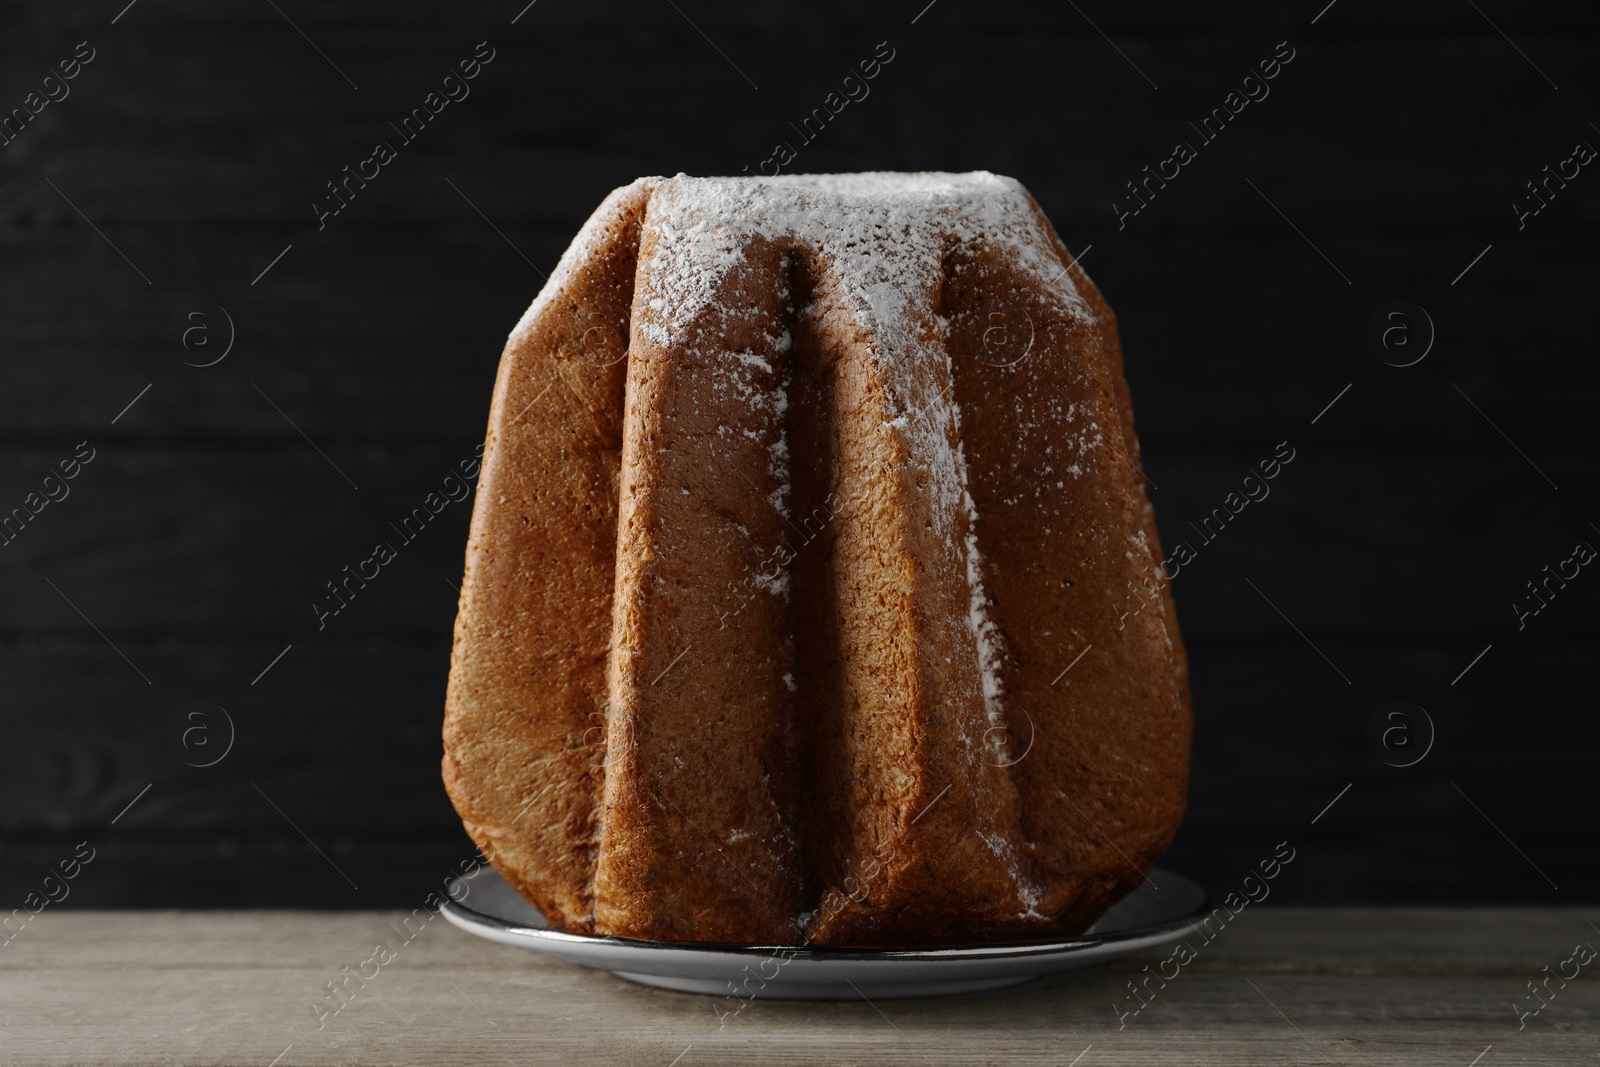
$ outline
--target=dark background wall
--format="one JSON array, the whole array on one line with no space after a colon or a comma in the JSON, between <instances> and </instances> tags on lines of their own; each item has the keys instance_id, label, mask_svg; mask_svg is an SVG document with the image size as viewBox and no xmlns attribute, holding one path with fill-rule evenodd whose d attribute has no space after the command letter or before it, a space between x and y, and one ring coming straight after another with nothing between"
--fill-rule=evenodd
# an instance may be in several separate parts
<instances>
[{"instance_id":1,"label":"dark background wall","mask_svg":"<svg viewBox=\"0 0 1600 1067\"><path fill-rule=\"evenodd\" d=\"M95 59L0 154L0 514L10 512L85 440L96 457L0 553L0 910L10 909L85 838L98 850L71 905L412 905L471 849L438 783L439 727L469 503L452 504L322 631L310 605L480 442L501 343L582 221L610 189L644 173L725 174L752 167L885 39L896 57L796 160L790 170L993 169L1027 184L1118 312L1158 518L1170 542L1214 508L1282 440L1297 457L1175 580L1191 660L1197 725L1191 811L1167 863L1224 891L1286 838L1302 857L1275 889L1282 902L1592 902L1600 889L1594 697L1600 568L1588 566L1520 629L1511 601L1582 540L1598 547L1595 258L1600 176L1588 165L1519 230L1511 202L1583 140L1600 147L1594 94L1600 22L1590 5L1297 0L1275 5L985 0L740 4L706 0L465 4L143 1L34 2L0 7L0 109L14 108L85 40ZM322 231L310 206L454 68L487 39L495 60ZM1122 230L1110 203L1179 139L1285 39L1296 58ZM1404 369L1382 363L1365 338L1370 314L1395 298L1425 307L1438 333L1427 359ZM1366 735L1373 709L1397 698L1425 707L1438 734L1425 759L1405 769L1380 763ZM168 322L198 302L224 307L237 333L228 357L208 368L228 329L213 310L210 350L175 346Z\"/></svg>"}]
</instances>

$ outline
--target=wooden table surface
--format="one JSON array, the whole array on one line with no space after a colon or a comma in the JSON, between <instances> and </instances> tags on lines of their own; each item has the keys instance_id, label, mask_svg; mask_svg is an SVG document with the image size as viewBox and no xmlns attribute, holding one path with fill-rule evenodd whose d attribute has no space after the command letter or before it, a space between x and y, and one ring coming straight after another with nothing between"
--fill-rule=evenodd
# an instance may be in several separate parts
<instances>
[{"instance_id":1,"label":"wooden table surface","mask_svg":"<svg viewBox=\"0 0 1600 1067\"><path fill-rule=\"evenodd\" d=\"M1517 1005L1535 1006L1526 983L1565 968L1577 944L1600 941L1593 909L1263 909L1246 911L1121 1029L1113 1006L1145 959L1052 976L1009 991L912 1001L799 1002L739 1001L641 988L611 976L481 941L433 917L406 943L396 934L402 912L43 912L0 950L0 1064L28 1064L547 1064L829 1063L834 1064L1403 1064L1410 1065L1593 1064L1600 1054L1600 960L1566 983L1550 977L1543 1010L1519 1020ZM379 941L399 950L341 1011L320 1023L317 1009L345 965L357 970Z\"/></svg>"}]
</instances>

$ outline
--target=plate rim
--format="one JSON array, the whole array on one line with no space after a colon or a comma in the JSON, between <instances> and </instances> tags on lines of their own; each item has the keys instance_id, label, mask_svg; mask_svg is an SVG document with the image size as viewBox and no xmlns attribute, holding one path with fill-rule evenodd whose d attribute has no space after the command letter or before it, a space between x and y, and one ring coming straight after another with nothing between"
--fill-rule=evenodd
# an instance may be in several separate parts
<instances>
[{"instance_id":1,"label":"plate rim","mask_svg":"<svg viewBox=\"0 0 1600 1067\"><path fill-rule=\"evenodd\" d=\"M1158 874L1194 887L1199 892L1199 903L1183 916L1161 922L1101 933L1087 933L1060 940L951 946L931 946L881 949L840 946L758 945L637 939L607 935L572 933L531 926L478 911L456 899L455 887L467 877L459 874L449 880L440 910L453 925L498 942L531 949L531 942L584 951L626 953L643 951L685 953L763 959L788 953L787 962L917 964L1041 959L1103 947L1124 947L1129 951L1165 942L1174 933L1193 926L1199 917L1213 911L1217 903L1202 885L1170 869L1155 867L1145 881ZM503 879L499 872L488 866L472 873L489 870Z\"/></svg>"}]
</instances>

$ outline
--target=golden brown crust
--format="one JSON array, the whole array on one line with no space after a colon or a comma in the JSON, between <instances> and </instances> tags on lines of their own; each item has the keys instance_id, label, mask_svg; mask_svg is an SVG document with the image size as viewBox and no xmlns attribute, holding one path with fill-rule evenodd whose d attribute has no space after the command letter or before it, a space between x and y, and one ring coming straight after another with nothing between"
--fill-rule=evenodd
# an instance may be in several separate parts
<instances>
[{"instance_id":1,"label":"golden brown crust","mask_svg":"<svg viewBox=\"0 0 1600 1067\"><path fill-rule=\"evenodd\" d=\"M503 874L560 928L593 930L592 888L606 703L605 672L611 637L609 614L615 538L623 379L639 226L651 186L637 183L610 196L589 225L592 252L561 275L563 284L510 336L498 375L472 522L455 636L444 732L444 782L473 840Z\"/></svg>"},{"instance_id":2,"label":"golden brown crust","mask_svg":"<svg viewBox=\"0 0 1600 1067\"><path fill-rule=\"evenodd\" d=\"M766 241L746 247L743 270L729 275L697 318L676 322L671 346L652 341L652 325L679 311L659 286L672 254L647 237L642 250L629 358L610 666L609 746L596 885L596 922L615 935L686 940L792 942L800 936L792 805L766 767L781 762L787 699L781 677L793 671L779 599L766 595L738 601L742 577L761 565L760 548L782 536L782 520L766 498L777 489L768 454L781 437L781 417L761 398L781 395L780 337L785 307L783 252Z\"/></svg>"},{"instance_id":3,"label":"golden brown crust","mask_svg":"<svg viewBox=\"0 0 1600 1067\"><path fill-rule=\"evenodd\" d=\"M469 832L504 875L561 929L678 940L874 945L1012 941L1080 930L1140 880L1174 834L1186 794L1189 718L1183 655L1142 477L1113 316L1020 185L990 176L914 176L901 179L643 180L608 197L508 343L497 385L458 621L445 730L444 780Z\"/></svg>"}]
</instances>

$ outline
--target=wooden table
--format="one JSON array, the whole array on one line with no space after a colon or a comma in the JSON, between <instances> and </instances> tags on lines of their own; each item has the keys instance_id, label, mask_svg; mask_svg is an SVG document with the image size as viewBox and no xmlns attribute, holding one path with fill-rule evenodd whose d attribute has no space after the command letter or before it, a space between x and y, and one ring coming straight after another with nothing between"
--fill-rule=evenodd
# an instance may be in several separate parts
<instances>
[{"instance_id":1,"label":"wooden table","mask_svg":"<svg viewBox=\"0 0 1600 1067\"><path fill-rule=\"evenodd\" d=\"M1248 910L1121 1030L1113 1006L1146 960L1058 975L1008 991L921 1001L755 1002L719 1021L738 1002L635 987L611 976L480 941L433 918L402 943L399 912L43 912L0 950L0 1064L37 1064L545 1064L829 1063L834 1064L1401 1064L1412 1065L1593 1064L1600 1050L1600 960L1564 986L1550 978L1546 1008L1520 1022L1514 1004L1533 1005L1526 983L1558 970L1579 942L1600 943L1593 909L1362 910L1261 908ZM342 1010L320 1022L316 1008L345 965L356 971L380 940L400 949Z\"/></svg>"}]
</instances>

